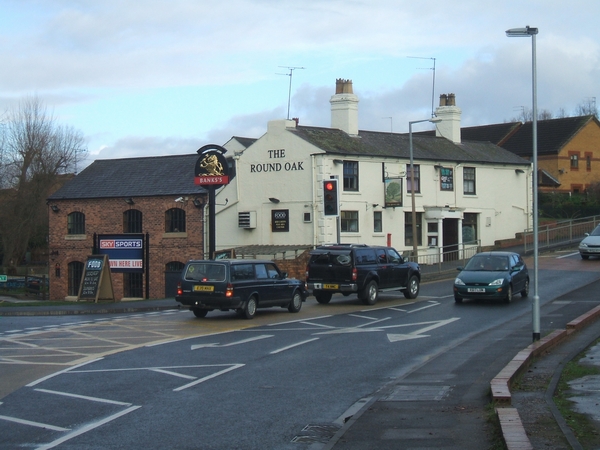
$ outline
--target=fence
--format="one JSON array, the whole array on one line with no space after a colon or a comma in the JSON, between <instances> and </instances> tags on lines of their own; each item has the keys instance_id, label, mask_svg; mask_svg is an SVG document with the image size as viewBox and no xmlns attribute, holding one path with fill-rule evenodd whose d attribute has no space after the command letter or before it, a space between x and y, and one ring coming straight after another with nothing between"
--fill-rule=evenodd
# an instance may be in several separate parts
<instances>
[{"instance_id":1,"label":"fence","mask_svg":"<svg viewBox=\"0 0 600 450\"><path fill-rule=\"evenodd\" d=\"M46 275L38 276L29 276L27 275L23 277L13 276L7 276L5 281L0 281L0 291L7 291L5 292L18 291L28 293L45 300L48 296L48 279Z\"/></svg>"},{"instance_id":2,"label":"fence","mask_svg":"<svg viewBox=\"0 0 600 450\"><path fill-rule=\"evenodd\" d=\"M481 241L477 240L456 245L454 249L444 251L443 247L430 247L424 252L422 251L418 256L418 262L421 268L422 275L427 278L434 278L441 275L456 272L457 267L464 266L467 260L477 253L481 251ZM405 258L411 261L416 261L409 251Z\"/></svg>"},{"instance_id":3,"label":"fence","mask_svg":"<svg viewBox=\"0 0 600 450\"><path fill-rule=\"evenodd\" d=\"M559 221L538 226L538 249L540 250L553 248L578 243L585 237L585 233L590 233L600 222L600 216L591 216L589 217ZM533 252L534 242L533 229L527 229L523 234L524 253L527 254Z\"/></svg>"}]
</instances>

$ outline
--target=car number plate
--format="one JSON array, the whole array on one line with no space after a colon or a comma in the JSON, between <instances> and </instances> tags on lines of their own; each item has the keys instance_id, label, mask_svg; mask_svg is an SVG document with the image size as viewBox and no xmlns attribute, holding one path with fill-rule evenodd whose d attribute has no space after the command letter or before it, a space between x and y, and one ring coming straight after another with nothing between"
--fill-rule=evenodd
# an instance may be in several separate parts
<instances>
[{"instance_id":1,"label":"car number plate","mask_svg":"<svg viewBox=\"0 0 600 450\"><path fill-rule=\"evenodd\" d=\"M486 292L485 289L486 288L468 288L468 292L475 293L482 293Z\"/></svg>"},{"instance_id":2,"label":"car number plate","mask_svg":"<svg viewBox=\"0 0 600 450\"><path fill-rule=\"evenodd\" d=\"M339 289L339 285L337 284L323 284L323 289L325 289L334 290Z\"/></svg>"},{"instance_id":3,"label":"car number plate","mask_svg":"<svg viewBox=\"0 0 600 450\"><path fill-rule=\"evenodd\" d=\"M194 291L199 292L197 291L204 292L213 292L214 290L214 286L204 285L195 285L193 289Z\"/></svg>"}]
</instances>

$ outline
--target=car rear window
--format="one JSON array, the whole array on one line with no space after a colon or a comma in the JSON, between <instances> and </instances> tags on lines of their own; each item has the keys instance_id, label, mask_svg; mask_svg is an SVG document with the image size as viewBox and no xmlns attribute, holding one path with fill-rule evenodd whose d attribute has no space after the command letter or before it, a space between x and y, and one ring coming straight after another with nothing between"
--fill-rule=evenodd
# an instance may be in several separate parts
<instances>
[{"instance_id":1,"label":"car rear window","mask_svg":"<svg viewBox=\"0 0 600 450\"><path fill-rule=\"evenodd\" d=\"M187 268L184 277L186 280L203 281L225 281L226 273L225 265L212 263L190 263Z\"/></svg>"},{"instance_id":2,"label":"car rear window","mask_svg":"<svg viewBox=\"0 0 600 450\"><path fill-rule=\"evenodd\" d=\"M237 265L231 265L231 277L232 281L253 280L255 277L253 264L241 264Z\"/></svg>"},{"instance_id":3,"label":"car rear window","mask_svg":"<svg viewBox=\"0 0 600 450\"><path fill-rule=\"evenodd\" d=\"M376 264L377 260L376 253L374 249L358 249L354 252L356 252L356 265Z\"/></svg>"},{"instance_id":4,"label":"car rear window","mask_svg":"<svg viewBox=\"0 0 600 450\"><path fill-rule=\"evenodd\" d=\"M344 251L340 252L339 251L335 252L326 252L314 254L311 257L310 264L321 264L326 265L330 264L343 266L347 266L351 265L352 259L350 251Z\"/></svg>"}]
</instances>

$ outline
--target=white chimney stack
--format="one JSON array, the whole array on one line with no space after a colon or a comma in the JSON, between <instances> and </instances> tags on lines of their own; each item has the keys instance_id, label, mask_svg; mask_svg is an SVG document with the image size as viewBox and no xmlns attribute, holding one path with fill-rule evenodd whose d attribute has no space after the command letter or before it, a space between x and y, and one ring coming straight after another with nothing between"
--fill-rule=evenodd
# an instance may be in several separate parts
<instances>
[{"instance_id":1,"label":"white chimney stack","mask_svg":"<svg viewBox=\"0 0 600 450\"><path fill-rule=\"evenodd\" d=\"M436 136L440 136L450 140L455 143L461 143L461 109L456 106L455 94L442 94L440 97L440 105L435 112L435 116L443 120L436 124Z\"/></svg>"},{"instance_id":2,"label":"white chimney stack","mask_svg":"<svg viewBox=\"0 0 600 450\"><path fill-rule=\"evenodd\" d=\"M336 93L330 98L331 108L331 127L339 129L350 135L354 136L358 135L358 97L353 93L352 80L336 79Z\"/></svg>"}]
</instances>

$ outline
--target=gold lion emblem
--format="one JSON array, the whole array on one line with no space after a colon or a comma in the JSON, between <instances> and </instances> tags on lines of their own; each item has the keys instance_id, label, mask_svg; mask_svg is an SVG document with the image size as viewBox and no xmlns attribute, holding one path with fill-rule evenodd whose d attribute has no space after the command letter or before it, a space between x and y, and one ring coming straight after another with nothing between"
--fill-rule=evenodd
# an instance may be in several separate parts
<instances>
[{"instance_id":1,"label":"gold lion emblem","mask_svg":"<svg viewBox=\"0 0 600 450\"><path fill-rule=\"evenodd\" d=\"M224 170L222 165L219 161L216 155L208 155L200 162L200 167L206 171L206 175L211 176L217 176L224 175Z\"/></svg>"}]
</instances>

